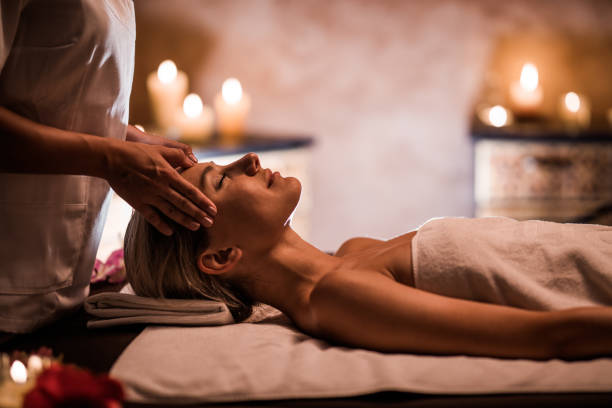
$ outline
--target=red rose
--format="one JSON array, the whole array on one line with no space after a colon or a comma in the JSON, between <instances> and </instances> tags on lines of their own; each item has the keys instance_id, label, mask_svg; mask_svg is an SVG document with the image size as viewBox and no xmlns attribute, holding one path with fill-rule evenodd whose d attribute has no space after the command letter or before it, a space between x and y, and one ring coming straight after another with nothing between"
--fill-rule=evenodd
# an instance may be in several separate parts
<instances>
[{"instance_id":1,"label":"red rose","mask_svg":"<svg viewBox=\"0 0 612 408\"><path fill-rule=\"evenodd\" d=\"M63 407L106 408L119 408L124 396L121 384L105 375L94 376L90 372L71 365L53 364L38 376L35 387L24 396L23 408L56 408Z\"/></svg>"}]
</instances>

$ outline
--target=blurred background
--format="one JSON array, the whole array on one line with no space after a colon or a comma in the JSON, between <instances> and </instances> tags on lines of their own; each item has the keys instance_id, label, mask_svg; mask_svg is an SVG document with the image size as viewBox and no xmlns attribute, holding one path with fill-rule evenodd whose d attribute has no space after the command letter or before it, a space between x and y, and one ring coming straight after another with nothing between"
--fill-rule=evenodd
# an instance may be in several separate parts
<instances>
[{"instance_id":1,"label":"blurred background","mask_svg":"<svg viewBox=\"0 0 612 408\"><path fill-rule=\"evenodd\" d=\"M474 120L481 105L508 104L509 85L518 78L526 60L537 66L542 94L536 116L556 117L560 95L571 90L586 96L590 104L589 136L609 136L608 110L612 107L612 2L599 0L551 1L440 0L424 1L378 0L135 0L137 31L135 72L131 102L131 123L150 124L154 122L146 78L164 59L171 59L189 78L189 91L199 94L204 104L211 106L225 78L237 77L252 101L245 125L246 132L279 135L303 135L313 137L308 170L309 205L307 238L320 249L333 251L350 236L368 236L386 239L416 228L434 216L475 216ZM596 168L606 173L607 158ZM609 179L610 174L598 174L597 178Z\"/></svg>"}]
</instances>

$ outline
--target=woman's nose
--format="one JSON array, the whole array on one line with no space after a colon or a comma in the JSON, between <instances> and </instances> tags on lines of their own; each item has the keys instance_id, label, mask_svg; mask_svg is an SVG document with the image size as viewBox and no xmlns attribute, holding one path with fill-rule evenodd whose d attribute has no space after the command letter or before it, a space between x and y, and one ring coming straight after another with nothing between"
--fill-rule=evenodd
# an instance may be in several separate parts
<instances>
[{"instance_id":1,"label":"woman's nose","mask_svg":"<svg viewBox=\"0 0 612 408\"><path fill-rule=\"evenodd\" d=\"M260 164L258 155L254 153L248 153L239 160L240 166L245 173L250 176L254 175L258 172L260 168Z\"/></svg>"}]
</instances>

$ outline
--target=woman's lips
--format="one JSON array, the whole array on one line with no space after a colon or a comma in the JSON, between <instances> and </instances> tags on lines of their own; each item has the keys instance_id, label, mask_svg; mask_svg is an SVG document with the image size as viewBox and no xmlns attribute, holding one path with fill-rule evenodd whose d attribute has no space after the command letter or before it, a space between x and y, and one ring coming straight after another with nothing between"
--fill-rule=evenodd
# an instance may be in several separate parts
<instances>
[{"instance_id":1,"label":"woman's lips","mask_svg":"<svg viewBox=\"0 0 612 408\"><path fill-rule=\"evenodd\" d=\"M280 173L278 171L274 172L268 169L266 169L266 174L267 178L268 188L270 188L273 184L274 183L277 176L280 176Z\"/></svg>"}]
</instances>

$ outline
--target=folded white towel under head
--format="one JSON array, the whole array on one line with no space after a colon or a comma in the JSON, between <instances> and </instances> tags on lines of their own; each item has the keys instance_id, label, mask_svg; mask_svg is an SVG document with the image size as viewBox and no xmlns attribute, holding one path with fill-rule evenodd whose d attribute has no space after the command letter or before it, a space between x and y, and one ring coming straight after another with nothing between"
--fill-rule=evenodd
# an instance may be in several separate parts
<instances>
[{"instance_id":1,"label":"folded white towel under head","mask_svg":"<svg viewBox=\"0 0 612 408\"><path fill-rule=\"evenodd\" d=\"M119 325L138 324L150 324L184 326L215 326L236 323L225 303L210 300L196 299L157 299L135 295L132 287L128 284L119 292L107 292L94 295L87 298L84 305L86 311L98 319L90 319L87 324L87 328L101 328ZM244 322L253 323L281 315L280 311L266 304L259 304L254 307L253 312Z\"/></svg>"},{"instance_id":2,"label":"folded white towel under head","mask_svg":"<svg viewBox=\"0 0 612 408\"><path fill-rule=\"evenodd\" d=\"M210 300L188 299L157 299L135 295L129 283L119 293L113 292L107 292L94 295L87 298L84 305L86 311L99 319L88 320L87 327L92 328L106 327L118 325L137 324L164 324L194 326L223 325L235 322L227 306L223 303Z\"/></svg>"}]
</instances>

